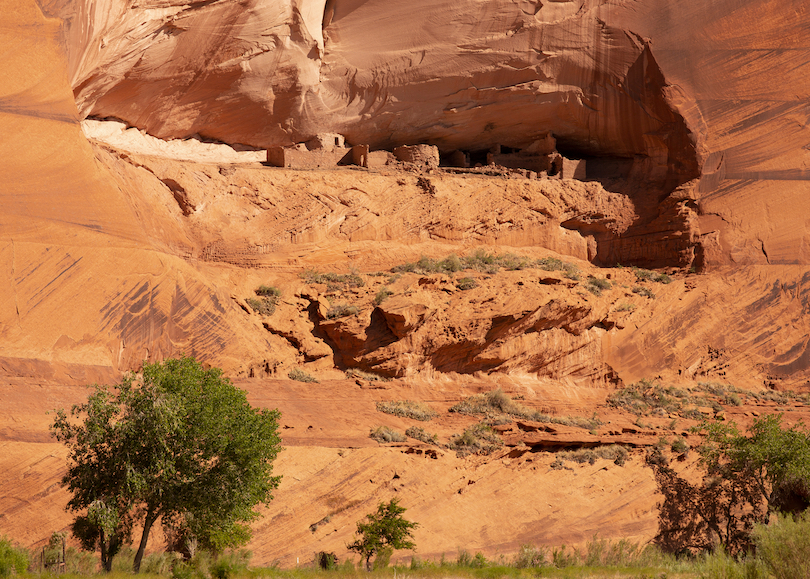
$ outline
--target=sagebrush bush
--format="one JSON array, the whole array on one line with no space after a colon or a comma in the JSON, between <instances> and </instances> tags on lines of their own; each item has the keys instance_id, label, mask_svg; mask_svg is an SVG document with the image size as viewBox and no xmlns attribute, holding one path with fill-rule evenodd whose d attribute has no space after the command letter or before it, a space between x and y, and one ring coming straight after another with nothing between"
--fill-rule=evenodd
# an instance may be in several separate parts
<instances>
[{"instance_id":1,"label":"sagebrush bush","mask_svg":"<svg viewBox=\"0 0 810 579\"><path fill-rule=\"evenodd\" d=\"M554 423L583 428L589 430L598 427L601 423L595 415L591 418L571 417L553 417L532 409L527 408L515 402L499 388L490 392L471 396L452 406L448 411L457 413L486 416L489 423L504 423L509 421L498 422L505 416L540 422Z\"/></svg>"},{"instance_id":2,"label":"sagebrush bush","mask_svg":"<svg viewBox=\"0 0 810 579\"><path fill-rule=\"evenodd\" d=\"M671 283L671 279L667 274L655 272L650 270L633 267L632 270L638 280L643 281L652 281L664 284Z\"/></svg>"},{"instance_id":3,"label":"sagebrush bush","mask_svg":"<svg viewBox=\"0 0 810 579\"><path fill-rule=\"evenodd\" d=\"M356 315L359 313L359 309L355 306L346 304L336 304L328 309L325 316L329 319L336 319L349 316Z\"/></svg>"},{"instance_id":4,"label":"sagebrush bush","mask_svg":"<svg viewBox=\"0 0 810 579\"><path fill-rule=\"evenodd\" d=\"M595 295L600 296L603 290L611 288L611 283L606 279L589 276L586 285L586 289Z\"/></svg>"},{"instance_id":5,"label":"sagebrush bush","mask_svg":"<svg viewBox=\"0 0 810 579\"><path fill-rule=\"evenodd\" d=\"M389 382L391 378L377 374L369 372L356 368L351 368L346 370L346 376L349 378L358 378L369 381L376 381Z\"/></svg>"},{"instance_id":6,"label":"sagebrush bush","mask_svg":"<svg viewBox=\"0 0 810 579\"><path fill-rule=\"evenodd\" d=\"M456 286L458 289L463 291L473 289L478 287L478 283L474 278L468 277L464 277L456 280Z\"/></svg>"},{"instance_id":7,"label":"sagebrush bush","mask_svg":"<svg viewBox=\"0 0 810 579\"><path fill-rule=\"evenodd\" d=\"M541 548L539 549L533 545L527 544L522 545L511 565L518 569L529 568L536 568L546 566L547 548Z\"/></svg>"},{"instance_id":8,"label":"sagebrush bush","mask_svg":"<svg viewBox=\"0 0 810 579\"><path fill-rule=\"evenodd\" d=\"M374 298L373 303L378 306L382 303L389 297L394 294L388 288L387 286L383 286L377 293Z\"/></svg>"},{"instance_id":9,"label":"sagebrush bush","mask_svg":"<svg viewBox=\"0 0 810 579\"><path fill-rule=\"evenodd\" d=\"M369 437L381 443L404 442L407 440L406 436L400 432L387 426L380 426L371 431Z\"/></svg>"},{"instance_id":10,"label":"sagebrush bush","mask_svg":"<svg viewBox=\"0 0 810 579\"><path fill-rule=\"evenodd\" d=\"M431 434L426 431L421 427L412 426L408 428L405 433L407 436L428 444L438 445L438 438L437 434Z\"/></svg>"},{"instance_id":11,"label":"sagebrush bush","mask_svg":"<svg viewBox=\"0 0 810 579\"><path fill-rule=\"evenodd\" d=\"M486 455L491 453L503 446L503 442L493 429L485 424L480 423L465 429L463 433L452 436L448 445L449 449L456 451L457 456L461 458L473 454Z\"/></svg>"},{"instance_id":12,"label":"sagebrush bush","mask_svg":"<svg viewBox=\"0 0 810 579\"><path fill-rule=\"evenodd\" d=\"M318 383L317 378L298 368L292 368L288 373L288 377L292 380L308 383Z\"/></svg>"},{"instance_id":13,"label":"sagebrush bush","mask_svg":"<svg viewBox=\"0 0 810 579\"><path fill-rule=\"evenodd\" d=\"M557 461L570 461L582 464L586 462L593 465L599 459L609 460L620 466L624 465L628 457L628 452L623 446L617 445L596 446L598 447L568 451L563 451L556 453L556 457Z\"/></svg>"},{"instance_id":14,"label":"sagebrush bush","mask_svg":"<svg viewBox=\"0 0 810 579\"><path fill-rule=\"evenodd\" d=\"M281 293L279 289L272 286L261 285L253 292L259 297L250 297L245 300L250 308L261 315L268 316L272 315L275 311Z\"/></svg>"},{"instance_id":15,"label":"sagebrush bush","mask_svg":"<svg viewBox=\"0 0 810 579\"><path fill-rule=\"evenodd\" d=\"M376 407L378 411L402 417L415 419L422 421L429 421L439 414L425 403L416 401L404 400L400 401L377 402Z\"/></svg>"},{"instance_id":16,"label":"sagebrush bush","mask_svg":"<svg viewBox=\"0 0 810 579\"><path fill-rule=\"evenodd\" d=\"M359 287L363 287L365 283L362 277L354 271L348 274L322 273L312 270L307 270L299 275L307 284L325 284L327 287L327 291L335 291L341 289L345 289Z\"/></svg>"},{"instance_id":17,"label":"sagebrush bush","mask_svg":"<svg viewBox=\"0 0 810 579\"><path fill-rule=\"evenodd\" d=\"M655 299L655 294L649 289L645 287L640 286L636 286L632 288L632 292L647 298L651 299Z\"/></svg>"}]
</instances>

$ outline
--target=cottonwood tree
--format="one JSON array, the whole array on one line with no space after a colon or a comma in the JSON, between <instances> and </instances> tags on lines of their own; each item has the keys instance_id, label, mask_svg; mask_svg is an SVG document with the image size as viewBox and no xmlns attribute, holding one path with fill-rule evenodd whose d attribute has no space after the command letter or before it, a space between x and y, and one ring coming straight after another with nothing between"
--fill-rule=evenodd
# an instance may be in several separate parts
<instances>
[{"instance_id":1,"label":"cottonwood tree","mask_svg":"<svg viewBox=\"0 0 810 579\"><path fill-rule=\"evenodd\" d=\"M151 529L158 522L170 534L192 537L202 546L217 550L246 543L250 536L249 523L258 517L254 507L269 502L280 478L272 476L272 463L281 449L278 431L279 411L251 407L244 392L231 384L218 368L205 369L190 356L144 366L141 376L129 373L117 387L96 386L86 403L73 406L70 413L59 409L51 429L54 436L67 445L69 468L62 482L73 495L67 508L78 514L72 526L73 533L88 550L100 549L103 568L109 572L114 557L124 544L130 543L134 526L142 530L132 569L138 572Z\"/></svg>"},{"instance_id":2,"label":"cottonwood tree","mask_svg":"<svg viewBox=\"0 0 810 579\"><path fill-rule=\"evenodd\" d=\"M393 498L387 504L381 501L375 513L367 515L367 522L357 522L357 539L346 547L360 554L365 559L367 570L371 570L371 557L382 552L387 549L415 549L415 544L412 540L412 530L418 527L418 523L408 521L401 515L407 510L400 506L397 499Z\"/></svg>"},{"instance_id":3,"label":"cottonwood tree","mask_svg":"<svg viewBox=\"0 0 810 579\"><path fill-rule=\"evenodd\" d=\"M766 523L771 512L803 512L810 503L810 434L802 423L787 428L782 425L781 415L769 415L755 420L747 435L742 434L734 422L711 421L700 426L705 438L698 448L705 471L701 483L690 483L666 466L655 466L655 476L664 498L659 515L659 533L655 540L664 550L673 552L711 549L719 542L728 553L736 554L752 547L751 534L756 524Z\"/></svg>"}]
</instances>

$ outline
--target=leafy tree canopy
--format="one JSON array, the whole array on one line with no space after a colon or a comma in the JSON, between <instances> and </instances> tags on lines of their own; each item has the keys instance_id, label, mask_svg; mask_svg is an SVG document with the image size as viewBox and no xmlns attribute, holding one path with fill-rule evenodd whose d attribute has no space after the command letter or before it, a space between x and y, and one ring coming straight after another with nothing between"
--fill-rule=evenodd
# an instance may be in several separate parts
<instances>
[{"instance_id":1,"label":"leafy tree canopy","mask_svg":"<svg viewBox=\"0 0 810 579\"><path fill-rule=\"evenodd\" d=\"M718 542L729 552L733 554L752 548L752 532L756 524L767 523L770 513L778 511L796 513L804 511L810 504L810 433L802 422L790 427L783 426L781 415L769 415L755 420L748 433L744 435L734 422L713 421L705 423L699 428L706 437L698 449L705 472L701 484L692 484L666 466L655 466L655 476L664 498L659 515L659 533L655 541L665 550L675 552L713 549Z\"/></svg>"},{"instance_id":2,"label":"leafy tree canopy","mask_svg":"<svg viewBox=\"0 0 810 579\"><path fill-rule=\"evenodd\" d=\"M418 523L408 521L401 515L407 510L403 507L399 506L397 498L393 498L387 504L383 502L379 504L376 512L366 516L367 522L357 522L357 539L346 547L358 553L365 559L367 568L371 569L370 562L371 557L388 549L414 549L416 544L412 542L412 530L418 527Z\"/></svg>"},{"instance_id":3,"label":"leafy tree canopy","mask_svg":"<svg viewBox=\"0 0 810 579\"><path fill-rule=\"evenodd\" d=\"M54 436L69 447L69 469L62 481L73 495L67 507L78 514L71 530L87 550L100 549L104 568L110 571L114 555L130 540L135 523L143 530L133 569L138 572L151 528L159 520L169 535L193 538L202 546L217 550L246 543L250 536L249 523L259 517L253 507L270 501L280 477L272 477L272 463L281 449L278 431L279 411L251 407L244 392L234 387L218 368L205 369L191 357L184 357L144 366L142 375L128 374L117 387L96 386L85 404L74 405L69 414L59 409L51 429Z\"/></svg>"}]
</instances>

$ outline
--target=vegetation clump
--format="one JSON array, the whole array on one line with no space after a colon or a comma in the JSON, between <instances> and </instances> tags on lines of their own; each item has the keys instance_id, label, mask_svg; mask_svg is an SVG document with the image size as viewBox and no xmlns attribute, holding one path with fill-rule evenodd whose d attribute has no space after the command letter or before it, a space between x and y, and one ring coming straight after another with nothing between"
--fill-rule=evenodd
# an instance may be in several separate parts
<instances>
[{"instance_id":1,"label":"vegetation clump","mask_svg":"<svg viewBox=\"0 0 810 579\"><path fill-rule=\"evenodd\" d=\"M664 284L669 284L672 280L666 273L660 273L650 270L633 267L632 270L635 275L637 280L642 281L651 281Z\"/></svg>"},{"instance_id":2,"label":"vegetation clump","mask_svg":"<svg viewBox=\"0 0 810 579\"><path fill-rule=\"evenodd\" d=\"M609 406L626 410L639 416L647 416L653 414L677 414L681 417L702 420L706 417L697 407L709 407L716 412L723 409L717 402L703 396L696 396L688 390L670 386L665 386L657 382L647 379L642 380L610 394L606 400Z\"/></svg>"},{"instance_id":3,"label":"vegetation clump","mask_svg":"<svg viewBox=\"0 0 810 579\"><path fill-rule=\"evenodd\" d=\"M509 254L498 255L489 253L480 249L471 254L460 258L454 254L440 260L422 256L418 261L405 263L391 268L391 273L415 273L424 275L438 273L450 275L465 270L471 270L488 274L494 274L503 269L510 271L523 270L537 268L549 271L562 271L570 279L579 280L579 272L576 266L556 258L543 258L536 260L526 257Z\"/></svg>"},{"instance_id":4,"label":"vegetation clump","mask_svg":"<svg viewBox=\"0 0 810 579\"><path fill-rule=\"evenodd\" d=\"M431 434L426 431L421 427L412 426L407 429L405 433L408 437L418 440L427 444L438 445L438 438L437 434Z\"/></svg>"},{"instance_id":5,"label":"vegetation clump","mask_svg":"<svg viewBox=\"0 0 810 579\"><path fill-rule=\"evenodd\" d=\"M650 299L655 299L656 297L654 293L648 288L641 286L634 286L631 291L634 293Z\"/></svg>"},{"instance_id":6,"label":"vegetation clump","mask_svg":"<svg viewBox=\"0 0 810 579\"><path fill-rule=\"evenodd\" d=\"M471 396L453 405L448 411L464 414L477 415L485 415L490 422L500 419L505 416L538 422L554 423L583 428L590 431L602 424L595 415L591 418L573 417L554 417L526 407L516 402L499 388L490 392Z\"/></svg>"},{"instance_id":7,"label":"vegetation clump","mask_svg":"<svg viewBox=\"0 0 810 579\"><path fill-rule=\"evenodd\" d=\"M690 483L664 464L654 465L656 481L664 498L659 515L659 531L655 542L668 552L710 549L719 543L729 554L735 555L749 550L756 538L755 526L766 524L771 514L777 512L797 513L806 510L810 502L810 433L802 423L789 427L783 427L780 414L755 419L747 435L740 432L735 422L705 421L700 428L705 435L703 443L697 448L704 471L703 481Z\"/></svg>"},{"instance_id":8,"label":"vegetation clump","mask_svg":"<svg viewBox=\"0 0 810 579\"><path fill-rule=\"evenodd\" d=\"M421 421L429 421L439 414L425 403L406 400L403 401L377 402L376 407L378 411L406 418L410 418Z\"/></svg>"},{"instance_id":9,"label":"vegetation clump","mask_svg":"<svg viewBox=\"0 0 810 579\"><path fill-rule=\"evenodd\" d=\"M380 426L371 431L369 437L380 443L405 442L407 439L404 434L387 426Z\"/></svg>"},{"instance_id":10,"label":"vegetation clump","mask_svg":"<svg viewBox=\"0 0 810 579\"><path fill-rule=\"evenodd\" d=\"M607 279L601 278L597 278L593 276L589 276L585 287L589 291L596 296L600 296L604 290L611 288L611 283Z\"/></svg>"},{"instance_id":11,"label":"vegetation clump","mask_svg":"<svg viewBox=\"0 0 810 579\"><path fill-rule=\"evenodd\" d=\"M351 368L346 370L346 376L349 378L357 378L369 381L374 381L389 382L390 378L382 375L369 372L356 368Z\"/></svg>"},{"instance_id":12,"label":"vegetation clump","mask_svg":"<svg viewBox=\"0 0 810 579\"><path fill-rule=\"evenodd\" d=\"M365 283L362 277L355 272L346 274L328 273L322 273L312 270L307 270L299 275L307 284L325 284L330 292L352 288L363 287Z\"/></svg>"},{"instance_id":13,"label":"vegetation clump","mask_svg":"<svg viewBox=\"0 0 810 579\"><path fill-rule=\"evenodd\" d=\"M374 298L373 303L378 306L384 302L387 298L394 294L390 291L387 286L383 286L377 293Z\"/></svg>"},{"instance_id":14,"label":"vegetation clump","mask_svg":"<svg viewBox=\"0 0 810 579\"><path fill-rule=\"evenodd\" d=\"M288 378L292 380L307 383L316 383L320 382L316 378L305 371L299 368L292 368L288 373Z\"/></svg>"},{"instance_id":15,"label":"vegetation clump","mask_svg":"<svg viewBox=\"0 0 810 579\"><path fill-rule=\"evenodd\" d=\"M29 555L27 550L14 546L8 538L0 537L0 577L6 577L23 574L27 570L29 563Z\"/></svg>"},{"instance_id":16,"label":"vegetation clump","mask_svg":"<svg viewBox=\"0 0 810 579\"><path fill-rule=\"evenodd\" d=\"M486 455L490 454L503 446L503 442L491 427L481 423L472 426L464 430L463 434L458 434L451 437L448 448L455 451L458 457L462 458L471 454Z\"/></svg>"},{"instance_id":17,"label":"vegetation clump","mask_svg":"<svg viewBox=\"0 0 810 579\"><path fill-rule=\"evenodd\" d=\"M270 316L275 312L278 301L282 293L276 287L261 285L255 291L256 297L250 297L245 300L249 307L255 312L264 316Z\"/></svg>"},{"instance_id":18,"label":"vegetation clump","mask_svg":"<svg viewBox=\"0 0 810 579\"><path fill-rule=\"evenodd\" d=\"M563 451L556 453L556 460L559 464L565 461L570 461L581 464L586 463L591 464L595 464L598 459L610 460L619 466L624 466L628 457L628 452L623 446L617 445L608 445L569 451Z\"/></svg>"},{"instance_id":19,"label":"vegetation clump","mask_svg":"<svg viewBox=\"0 0 810 579\"><path fill-rule=\"evenodd\" d=\"M465 277L457 280L456 283L456 287L460 290L464 291L476 288L478 285L477 281L471 277Z\"/></svg>"},{"instance_id":20,"label":"vegetation clump","mask_svg":"<svg viewBox=\"0 0 810 579\"><path fill-rule=\"evenodd\" d=\"M359 313L359 308L353 305L343 304L335 304L328 309L326 313L327 319L336 319L356 315Z\"/></svg>"}]
</instances>

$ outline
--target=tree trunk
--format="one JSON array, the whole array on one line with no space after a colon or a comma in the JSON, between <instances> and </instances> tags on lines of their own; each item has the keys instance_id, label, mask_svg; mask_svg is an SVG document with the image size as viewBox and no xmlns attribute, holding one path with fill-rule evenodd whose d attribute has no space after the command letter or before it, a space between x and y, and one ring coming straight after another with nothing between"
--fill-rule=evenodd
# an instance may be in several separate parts
<instances>
[{"instance_id":1,"label":"tree trunk","mask_svg":"<svg viewBox=\"0 0 810 579\"><path fill-rule=\"evenodd\" d=\"M148 540L148 536L152 526L156 520L158 515L155 509L151 507L148 508L144 522L142 535L138 549L133 562L133 573L139 573L141 564L144 554L146 545Z\"/></svg>"},{"instance_id":2,"label":"tree trunk","mask_svg":"<svg viewBox=\"0 0 810 579\"><path fill-rule=\"evenodd\" d=\"M100 542L101 560L102 566L104 571L108 573L111 571L112 557L109 556L109 551L107 546L105 534L102 528L99 530Z\"/></svg>"}]
</instances>

